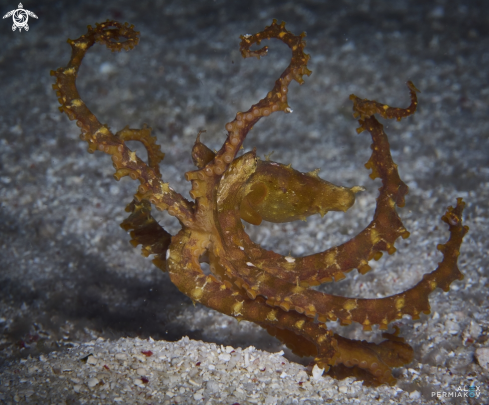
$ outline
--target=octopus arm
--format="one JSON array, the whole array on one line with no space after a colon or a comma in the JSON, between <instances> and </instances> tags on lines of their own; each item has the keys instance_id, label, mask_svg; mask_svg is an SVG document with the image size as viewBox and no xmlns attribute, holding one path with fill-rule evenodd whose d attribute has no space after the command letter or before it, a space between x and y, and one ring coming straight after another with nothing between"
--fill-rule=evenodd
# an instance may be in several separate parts
<instances>
[{"instance_id":1,"label":"octopus arm","mask_svg":"<svg viewBox=\"0 0 489 405\"><path fill-rule=\"evenodd\" d=\"M236 259L232 264L235 269L234 275L238 280L236 284L245 289L250 297L262 296L267 298L267 305L279 307L286 311L293 310L312 318L317 317L322 322L340 320L344 326L354 322L362 324L365 330L371 330L372 325L378 324L384 331L390 322L400 319L404 315L409 315L414 319L418 319L421 312L430 314L429 295L437 286L447 292L451 283L456 280L462 280L463 276L457 267L457 260L464 235L468 232L468 227L462 225L462 214L465 204L460 198L455 208L449 207L442 220L449 225L450 238L446 244L438 245L438 249L443 253L443 259L434 271L425 275L418 284L402 293L383 298L373 299L357 299L327 294L293 284L269 275L259 268Z\"/></svg>"},{"instance_id":2,"label":"octopus arm","mask_svg":"<svg viewBox=\"0 0 489 405\"><path fill-rule=\"evenodd\" d=\"M211 275L205 275L199 265L199 258L204 249L194 242L203 236L187 230L182 230L173 239L167 255L168 270L172 281L179 289L194 301L240 320L246 320L256 323L284 342L293 347L295 352L303 356L313 355L316 364L327 371L332 366L344 365L358 368L368 375L373 385L385 384L395 384L396 380L391 373L391 367L403 365L412 360L412 354L401 357L399 353L409 352L410 346L403 343L388 340L378 344L341 338L327 330L326 326L296 312L270 307L262 297L252 299L241 289L227 279L226 271L220 271L214 268L217 274L221 273L221 280ZM221 258L217 266L226 267L226 261Z\"/></svg>"},{"instance_id":3,"label":"octopus arm","mask_svg":"<svg viewBox=\"0 0 489 405\"><path fill-rule=\"evenodd\" d=\"M80 138L88 143L88 150L91 154L97 150L111 155L113 164L116 171L114 176L118 181L121 177L128 176L134 180L139 180L140 185L135 197L139 201L146 199L156 206L160 210L167 210L170 214L176 216L181 222L190 225L195 221L191 203L177 193L161 180L159 165L164 156L151 134L151 128L135 129L124 128L116 134L112 133L108 126L102 125L81 99L76 86L76 80L81 63L88 49L97 42L103 44L112 51L129 50L133 49L139 42L139 32L135 31L132 25L107 20L104 24L98 24L94 27L88 26L88 32L77 39L68 41L72 49L71 59L66 67L59 68L55 71L51 71L51 75L56 77L56 82L53 87L57 94L61 112L66 113L71 120L76 120L78 126L81 130ZM145 147L148 154L148 165L144 162L132 151L126 146L125 141L140 141Z\"/></svg>"},{"instance_id":4,"label":"octopus arm","mask_svg":"<svg viewBox=\"0 0 489 405\"><path fill-rule=\"evenodd\" d=\"M275 83L274 87L265 97L244 112L238 112L233 120L225 125L228 135L222 147L215 155L214 159L199 170L207 176L213 176L220 178L237 155L249 131L262 117L266 117L277 111L292 112L288 104L287 97L289 85L293 80L302 85L304 75L310 75L311 71L306 67L310 56L304 53L305 41L303 40L305 33L295 36L285 28L285 23L277 24L277 20L273 20L272 24L257 34L241 36L240 52L244 58L255 57L259 58L266 55L268 51L267 46L255 51L249 49L255 44L259 44L264 40L275 38L286 44L292 51L291 61Z\"/></svg>"}]
</instances>

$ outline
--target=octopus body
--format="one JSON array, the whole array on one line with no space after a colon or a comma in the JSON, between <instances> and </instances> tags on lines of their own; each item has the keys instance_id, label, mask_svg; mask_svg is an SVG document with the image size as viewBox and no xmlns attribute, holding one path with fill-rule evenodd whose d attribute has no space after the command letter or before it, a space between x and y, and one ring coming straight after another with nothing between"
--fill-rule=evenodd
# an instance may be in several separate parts
<instances>
[{"instance_id":1,"label":"octopus body","mask_svg":"<svg viewBox=\"0 0 489 405\"><path fill-rule=\"evenodd\" d=\"M351 240L322 252L302 257L283 256L255 244L245 232L242 220L258 225L263 221L288 222L316 214L324 215L329 211L345 211L353 205L356 193L364 189L358 186L349 188L334 185L320 178L317 171L302 173L280 163L258 160L255 150L237 157L248 132L260 119L278 111L291 112L288 102L288 87L292 80L302 84L311 71L306 67L310 57L304 51L304 34L294 35L275 21L258 34L241 36L240 50L244 58L266 56L267 47L251 51L251 46L273 37L285 43L292 51L291 61L267 96L226 124L227 137L220 151L213 152L197 139L191 154L197 169L184 175L192 183L191 202L175 191L162 178L159 165L164 155L148 127L137 129L125 128L114 134L94 116L81 99L76 88L76 77L86 51L98 41L113 51L130 50L139 42L139 34L131 25L108 21L89 28L86 34L75 40L68 40L73 50L68 65L50 73L57 78L53 88L57 94L61 110L81 128L81 139L88 142L88 152L100 151L111 155L116 179L129 176L140 183L134 199L125 209L131 214L120 226L131 232L133 246L142 245L143 256L154 255L154 265L168 272L173 283L194 301L240 320L252 321L264 328L301 356L312 356L316 365L337 377L354 375L372 384L396 383L390 369L410 363L414 350L395 332L382 334L387 339L378 344L347 339L329 331L325 322L338 319L344 326L357 321L368 331L375 325L386 331L390 323L406 315L418 320L421 313L430 313L428 296L437 286L447 292L452 281L464 278L456 265L463 237L469 228L462 225L463 200L458 198L455 208L449 207L442 219L449 227L450 239L437 247L444 255L436 270L426 274L418 284L402 293L379 299L361 299L326 294L309 288L327 282L337 282L355 268L363 275L370 270L369 260L379 260L383 252L394 254L396 239L410 236L396 211L396 206L403 207L408 188L401 179L391 156L387 136L374 115L400 120L415 113L417 105L416 87L408 81L411 103L407 108L396 108L352 95L353 112L360 125L356 132L368 131L372 139L372 154L366 165L372 179L379 177L382 181L374 217L368 226ZM182 228L176 235L170 235L151 216L151 206L177 217ZM140 141L147 149L149 161L145 162L126 146L126 141ZM208 261L211 274L205 275L199 264Z\"/></svg>"}]
</instances>

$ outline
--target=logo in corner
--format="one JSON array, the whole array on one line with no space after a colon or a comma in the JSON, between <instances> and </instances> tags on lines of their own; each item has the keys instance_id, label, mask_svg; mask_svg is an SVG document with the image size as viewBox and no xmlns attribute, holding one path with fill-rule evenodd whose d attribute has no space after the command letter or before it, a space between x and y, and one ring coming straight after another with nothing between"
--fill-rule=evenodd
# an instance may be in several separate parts
<instances>
[{"instance_id":1,"label":"logo in corner","mask_svg":"<svg viewBox=\"0 0 489 405\"><path fill-rule=\"evenodd\" d=\"M481 391L480 386L477 386L473 383L469 384L462 384L457 387L453 390L449 391L433 392L431 393L431 397L444 398L444 399L449 398L477 398L481 395Z\"/></svg>"},{"instance_id":2,"label":"logo in corner","mask_svg":"<svg viewBox=\"0 0 489 405\"><path fill-rule=\"evenodd\" d=\"M27 24L29 16L38 19L37 15L30 11L24 9L22 3L18 3L18 9L13 10L4 15L3 18L4 19L12 16L13 20L12 31L14 31L18 28L20 33L23 27L27 32L29 29L29 25Z\"/></svg>"}]
</instances>

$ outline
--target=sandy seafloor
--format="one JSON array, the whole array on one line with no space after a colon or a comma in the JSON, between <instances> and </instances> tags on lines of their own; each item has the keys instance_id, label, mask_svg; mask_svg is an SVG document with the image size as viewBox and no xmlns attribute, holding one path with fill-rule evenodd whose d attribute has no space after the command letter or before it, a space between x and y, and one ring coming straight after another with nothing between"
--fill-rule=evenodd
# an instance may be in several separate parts
<instances>
[{"instance_id":1,"label":"sandy seafloor","mask_svg":"<svg viewBox=\"0 0 489 405\"><path fill-rule=\"evenodd\" d=\"M488 262L489 186L489 9L484 1L221 1L147 1L23 2L39 19L29 18L30 31L12 32L10 18L0 24L0 397L0 403L77 404L119 403L184 404L454 403L487 404L489 400L489 373L480 354L489 346ZM198 131L204 128L203 142L217 150L225 140L224 124L264 96L288 63L289 50L277 41L270 41L270 54L261 60L240 58L239 35L258 32L276 18L295 34L306 31L311 73L302 87L292 83L288 97L293 114L278 113L259 122L247 137L246 150L256 147L260 157L274 150L273 159L305 172L320 167L323 179L345 186L361 185L367 188L348 212L311 217L307 222L246 226L253 239L269 249L297 256L318 252L348 240L368 224L373 213L379 181L371 181L363 166L370 154L368 134L356 135L349 94L407 107L409 100L405 82L411 79L420 90L418 113L402 122L384 122L401 176L410 188L405 207L398 210L412 236L397 243L398 252L373 264L373 270L363 277L354 271L344 280L323 290L351 297L381 297L401 292L418 282L424 273L432 271L442 256L435 248L449 235L439 216L461 196L468 203L463 217L470 228L458 260L465 279L453 283L449 294L437 289L431 296L432 313L416 321L407 318L398 321L402 334L415 350L414 362L394 371L399 380L395 387L368 388L357 382L308 377L302 364L289 363L282 355L269 355L285 349L285 358L298 362L280 343L249 322L240 322L193 303L172 285L169 278L129 245L129 237L119 226L137 185L126 177L117 184L109 156L87 154L75 124L59 113L49 71L67 64L70 51L65 39L79 37L90 25L108 18L133 23L141 33L140 46L128 53L113 54L96 45L85 58L78 82L81 95L100 120L115 130L149 124L167 156L162 163L163 178L187 198L190 188L182 174L192 169L190 151ZM332 322L329 327L348 337L380 341L378 329L366 335L357 327L343 328ZM433 392L447 395L472 385L480 397L450 399L433 397ZM173 234L178 230L178 222L160 214L157 219ZM15 1L0 1L2 14L15 7Z\"/></svg>"}]
</instances>

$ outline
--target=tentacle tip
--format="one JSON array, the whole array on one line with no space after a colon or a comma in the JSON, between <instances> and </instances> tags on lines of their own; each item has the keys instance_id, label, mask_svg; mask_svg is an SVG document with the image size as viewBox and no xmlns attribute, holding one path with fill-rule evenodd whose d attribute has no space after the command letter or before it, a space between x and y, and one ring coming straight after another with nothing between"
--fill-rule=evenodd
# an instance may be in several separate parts
<instances>
[{"instance_id":1,"label":"tentacle tip","mask_svg":"<svg viewBox=\"0 0 489 405\"><path fill-rule=\"evenodd\" d=\"M421 91L415 87L415 86L412 81L408 81L407 84L409 89L416 93L421 93Z\"/></svg>"}]
</instances>

